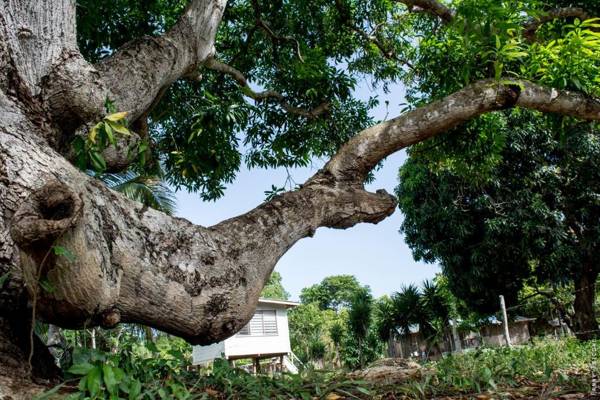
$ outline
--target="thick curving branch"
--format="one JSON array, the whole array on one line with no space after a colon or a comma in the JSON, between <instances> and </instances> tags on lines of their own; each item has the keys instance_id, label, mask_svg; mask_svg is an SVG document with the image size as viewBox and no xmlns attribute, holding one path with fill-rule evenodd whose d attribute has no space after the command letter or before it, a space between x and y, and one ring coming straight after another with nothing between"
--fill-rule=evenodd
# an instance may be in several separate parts
<instances>
[{"instance_id":1,"label":"thick curving branch","mask_svg":"<svg viewBox=\"0 0 600 400\"><path fill-rule=\"evenodd\" d=\"M527 22L524 26L523 35L528 41L533 42L536 40L536 34L539 28L543 25L556 19L573 18L578 18L583 21L592 18L592 17L587 11L582 8L574 7L565 7L561 8L555 8L547 11L542 15Z\"/></svg>"},{"instance_id":2,"label":"thick curving branch","mask_svg":"<svg viewBox=\"0 0 600 400\"><path fill-rule=\"evenodd\" d=\"M162 93L175 81L197 70L214 52L215 35L223 14L226 0L192 0L172 29L158 37L142 37L127 44L106 59L93 66L84 59L77 46L75 24L76 2L72 0L8 0L0 3L0 38L12 64L2 69L9 72L13 92L17 88L19 99L28 99L30 105L36 105L37 119L52 126L52 130L44 130L44 137L53 147L68 157L71 142L76 135L85 135L105 114L105 102L110 99L119 111L128 111L130 120L137 126L143 126L149 110L155 106ZM129 140L119 140L118 146L107 149L104 154L109 170L120 171L130 163L128 154L131 143L140 140L134 134ZM5 77L0 80L2 86Z\"/></svg>"},{"instance_id":3,"label":"thick curving branch","mask_svg":"<svg viewBox=\"0 0 600 400\"><path fill-rule=\"evenodd\" d=\"M159 37L146 37L130 42L110 57L95 65L102 79L110 90L118 109L130 111L133 119L145 113L163 88L170 86L173 82L197 69L214 53L214 44L215 36L225 8L226 0L192 0L177 23L171 30Z\"/></svg>"},{"instance_id":4,"label":"thick curving branch","mask_svg":"<svg viewBox=\"0 0 600 400\"><path fill-rule=\"evenodd\" d=\"M586 120L600 121L600 100L579 93L546 88L527 81L513 80L507 79L499 81L486 80L475 83L441 100L419 108L394 119L384 122L362 131L341 148L325 167L337 180L363 179L370 170L376 166L378 162L394 152L444 132L481 114L516 106L544 112L567 115ZM499 82L512 82L507 85Z\"/></svg>"},{"instance_id":5,"label":"thick curving branch","mask_svg":"<svg viewBox=\"0 0 600 400\"><path fill-rule=\"evenodd\" d=\"M284 110L289 113L313 119L318 117L329 111L330 107L330 102L324 102L312 109L307 109L293 106L286 101L285 97L278 92L273 90L269 90L258 92L251 89L246 78L242 72L231 66L221 62L211 57L205 63L205 67L214 71L222 73L231 76L244 90L244 94L258 102L270 99L277 101Z\"/></svg>"},{"instance_id":6,"label":"thick curving branch","mask_svg":"<svg viewBox=\"0 0 600 400\"><path fill-rule=\"evenodd\" d=\"M45 26L44 39L58 47L45 74L38 74L29 85L41 88L41 96L55 123L59 125L62 131L72 134L84 124L100 120L105 113L104 106L106 99L111 100L119 111L128 111L132 121L145 116L154 105L162 92L174 82L196 70L214 53L214 42L217 29L222 18L226 0L192 0L174 27L159 37L143 37L126 44L111 56L93 66L84 60L77 47L74 34L67 36L68 41L60 40L61 30ZM66 22L74 29L75 2L71 0L52 0L52 3L60 3L69 17ZM37 6L29 8L42 10L34 12L25 8L28 13L23 19L36 20L36 14L55 6L46 2L35 2ZM52 18L49 23L58 24L60 19ZM18 30L18 26L10 25L8 31ZM10 0L16 2L26 0Z\"/></svg>"}]
</instances>

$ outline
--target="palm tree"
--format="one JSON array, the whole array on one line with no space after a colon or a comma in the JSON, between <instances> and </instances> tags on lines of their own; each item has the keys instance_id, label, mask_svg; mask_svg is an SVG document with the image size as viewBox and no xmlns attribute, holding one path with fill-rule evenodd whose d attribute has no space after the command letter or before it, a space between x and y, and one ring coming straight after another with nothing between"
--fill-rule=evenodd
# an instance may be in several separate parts
<instances>
[{"instance_id":1,"label":"palm tree","mask_svg":"<svg viewBox=\"0 0 600 400\"><path fill-rule=\"evenodd\" d=\"M393 341L397 327L394 309L394 304L390 297L385 296L377 300L375 311L376 330L379 337L383 342L387 342L388 346L388 356L393 358L396 357L394 343Z\"/></svg>"},{"instance_id":2,"label":"palm tree","mask_svg":"<svg viewBox=\"0 0 600 400\"><path fill-rule=\"evenodd\" d=\"M392 295L393 309L396 326L402 330L404 334L410 334L410 325L418 324L420 327L422 323L427 322L426 314L423 305L419 289L415 285L412 284L402 287L400 291Z\"/></svg>"},{"instance_id":3,"label":"palm tree","mask_svg":"<svg viewBox=\"0 0 600 400\"><path fill-rule=\"evenodd\" d=\"M405 335L410 335L410 326L417 325L429 348L437 347L439 352L439 344L446 332L449 325L451 310L450 300L444 294L441 287L434 281L424 281L421 289L412 284L402 287L400 291L393 294L389 302L381 304L378 311L379 334L382 340L389 340L391 334L397 327Z\"/></svg>"},{"instance_id":4,"label":"palm tree","mask_svg":"<svg viewBox=\"0 0 600 400\"><path fill-rule=\"evenodd\" d=\"M449 299L445 297L440 286L435 281L429 280L425 280L422 286L422 301L424 310L427 312L429 324L428 335L426 339L430 346L436 346L439 350L439 344L447 336L450 325L451 305Z\"/></svg>"},{"instance_id":5,"label":"palm tree","mask_svg":"<svg viewBox=\"0 0 600 400\"><path fill-rule=\"evenodd\" d=\"M339 349L342 343L344 335L344 328L340 322L336 322L335 324L331 326L329 331L329 335L333 344L335 352L333 362L334 366L338 366L340 357L339 354Z\"/></svg>"},{"instance_id":6,"label":"palm tree","mask_svg":"<svg viewBox=\"0 0 600 400\"><path fill-rule=\"evenodd\" d=\"M132 171L128 171L123 173L108 173L99 175L98 178L104 182L109 187L114 190L122 193L128 198L163 212L171 216L175 212L176 206L175 193L161 180L160 176L155 176L141 175Z\"/></svg>"},{"instance_id":7,"label":"palm tree","mask_svg":"<svg viewBox=\"0 0 600 400\"><path fill-rule=\"evenodd\" d=\"M348 315L348 321L350 330L358 342L359 364L362 369L364 366L364 344L368 334L371 322L373 298L367 289L361 288L362 289L357 291L351 300Z\"/></svg>"}]
</instances>

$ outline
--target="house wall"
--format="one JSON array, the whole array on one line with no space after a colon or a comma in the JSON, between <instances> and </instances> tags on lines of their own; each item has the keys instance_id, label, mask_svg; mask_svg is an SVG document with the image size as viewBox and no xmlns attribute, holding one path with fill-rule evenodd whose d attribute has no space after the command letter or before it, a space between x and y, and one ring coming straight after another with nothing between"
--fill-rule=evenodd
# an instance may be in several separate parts
<instances>
[{"instance_id":1,"label":"house wall","mask_svg":"<svg viewBox=\"0 0 600 400\"><path fill-rule=\"evenodd\" d=\"M501 346L505 344L503 325L489 325L482 328L481 332L484 344L488 346ZM525 343L530 340L530 336L527 322L511 322L509 325L509 334L511 338L511 344L517 345Z\"/></svg>"},{"instance_id":2,"label":"house wall","mask_svg":"<svg viewBox=\"0 0 600 400\"><path fill-rule=\"evenodd\" d=\"M217 358L236 358L275 354L286 354L291 353L291 349L287 313L287 309L277 305L270 305L266 304L257 306L257 310L276 310L277 331L277 335L267 336L247 336L237 334L221 342L206 346L193 346L193 365L204 364Z\"/></svg>"},{"instance_id":3,"label":"house wall","mask_svg":"<svg viewBox=\"0 0 600 400\"><path fill-rule=\"evenodd\" d=\"M225 351L225 347L224 342L219 342L211 345L205 346L193 346L192 357L192 361L193 365L203 364L207 362L211 361L215 359L224 357Z\"/></svg>"},{"instance_id":4,"label":"house wall","mask_svg":"<svg viewBox=\"0 0 600 400\"><path fill-rule=\"evenodd\" d=\"M440 357L439 350L443 353L453 351L452 335L446 335L443 341L439 343L437 348L427 348L427 342L421 333L412 333L410 334L397 337L388 343L389 348L388 351L395 357L409 358L416 351L419 355L423 351L428 351L429 358L434 359ZM502 325L488 325L481 328L479 332L459 332L461 343L463 349L476 348L482 345L493 347L501 346L505 345L504 333ZM509 322L509 333L511 337L511 343L517 345L526 343L530 340L529 323L525 321Z\"/></svg>"},{"instance_id":5,"label":"house wall","mask_svg":"<svg viewBox=\"0 0 600 400\"><path fill-rule=\"evenodd\" d=\"M262 355L284 353L290 353L291 351L287 313L287 309L281 307L277 307L273 305L259 305L256 310L276 310L277 328L277 336L255 336L235 335L225 341L225 356L228 358L245 356L246 355Z\"/></svg>"}]
</instances>

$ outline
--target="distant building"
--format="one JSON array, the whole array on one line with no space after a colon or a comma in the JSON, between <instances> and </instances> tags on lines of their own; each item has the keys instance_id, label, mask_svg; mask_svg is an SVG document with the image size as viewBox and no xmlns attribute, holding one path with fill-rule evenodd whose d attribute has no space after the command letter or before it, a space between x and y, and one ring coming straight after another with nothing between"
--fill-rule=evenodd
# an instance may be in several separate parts
<instances>
[{"instance_id":1,"label":"distant building","mask_svg":"<svg viewBox=\"0 0 600 400\"><path fill-rule=\"evenodd\" d=\"M531 338L529 326L536 319L517 316L514 320L509 321L508 326L511 343L515 345L523 344L529 342ZM497 346L501 346L505 344L504 332L502 322L494 318L494 320L485 325L480 328L481 336L484 345L491 347Z\"/></svg>"},{"instance_id":2,"label":"distant building","mask_svg":"<svg viewBox=\"0 0 600 400\"><path fill-rule=\"evenodd\" d=\"M404 358L414 357L435 359L440 357L442 353L447 353L485 346L490 347L501 346L505 344L502 322L494 317L490 317L479 328L466 331L459 331L454 327L433 343L427 341L417 325L411 325L408 333L399 332L388 344L388 351L390 356ZM509 333L513 346L529 342L531 338L530 331L530 324L536 319L521 317L517 317L509 323ZM451 321L451 325L456 322Z\"/></svg>"},{"instance_id":3,"label":"distant building","mask_svg":"<svg viewBox=\"0 0 600 400\"><path fill-rule=\"evenodd\" d=\"M260 359L271 359L270 367L274 370L286 370L295 374L298 370L292 361L293 354L290 343L287 310L297 306L296 302L260 298L254 315L249 323L233 336L220 342L206 346L193 346L193 365L207 364L217 358L223 358L231 361L243 359L253 359L253 372L261 372Z\"/></svg>"}]
</instances>

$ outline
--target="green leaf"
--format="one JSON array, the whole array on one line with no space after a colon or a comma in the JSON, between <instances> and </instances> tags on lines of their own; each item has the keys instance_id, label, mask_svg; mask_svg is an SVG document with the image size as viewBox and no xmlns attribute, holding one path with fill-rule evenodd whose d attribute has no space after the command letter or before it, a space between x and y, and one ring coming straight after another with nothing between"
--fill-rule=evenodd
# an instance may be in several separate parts
<instances>
[{"instance_id":1,"label":"green leaf","mask_svg":"<svg viewBox=\"0 0 600 400\"><path fill-rule=\"evenodd\" d=\"M87 387L87 375L80 380L78 386L80 392L85 392Z\"/></svg>"},{"instance_id":2,"label":"green leaf","mask_svg":"<svg viewBox=\"0 0 600 400\"><path fill-rule=\"evenodd\" d=\"M129 400L138 400L141 393L141 389L142 387L141 382L136 379L131 382L131 384L129 390Z\"/></svg>"},{"instance_id":3,"label":"green leaf","mask_svg":"<svg viewBox=\"0 0 600 400\"><path fill-rule=\"evenodd\" d=\"M368 389L361 387L356 387L356 390L366 395L371 395L371 393Z\"/></svg>"},{"instance_id":4,"label":"green leaf","mask_svg":"<svg viewBox=\"0 0 600 400\"><path fill-rule=\"evenodd\" d=\"M8 272L0 276L0 288L1 290L7 280L10 274L10 272Z\"/></svg>"},{"instance_id":5,"label":"green leaf","mask_svg":"<svg viewBox=\"0 0 600 400\"><path fill-rule=\"evenodd\" d=\"M46 400L52 398L52 396L58 392L65 384L63 383L61 384L56 386L50 390L43 393L35 396L32 400Z\"/></svg>"},{"instance_id":6,"label":"green leaf","mask_svg":"<svg viewBox=\"0 0 600 400\"><path fill-rule=\"evenodd\" d=\"M160 388L158 391L158 393L161 399L167 400L166 399L168 398L167 393L164 389L165 388Z\"/></svg>"},{"instance_id":7,"label":"green leaf","mask_svg":"<svg viewBox=\"0 0 600 400\"><path fill-rule=\"evenodd\" d=\"M117 122L127 117L128 113L129 112L117 112L119 113L114 113L106 116L106 117L103 118L108 121Z\"/></svg>"},{"instance_id":8,"label":"green leaf","mask_svg":"<svg viewBox=\"0 0 600 400\"><path fill-rule=\"evenodd\" d=\"M130 136L131 132L128 128L121 124L114 122L110 121L106 121L114 131L126 136Z\"/></svg>"},{"instance_id":9,"label":"green leaf","mask_svg":"<svg viewBox=\"0 0 600 400\"><path fill-rule=\"evenodd\" d=\"M100 366L94 366L87 375L87 388L91 395L94 396L99 393L102 385L102 372Z\"/></svg>"},{"instance_id":10,"label":"green leaf","mask_svg":"<svg viewBox=\"0 0 600 400\"><path fill-rule=\"evenodd\" d=\"M70 367L67 371L69 373L75 375L87 375L94 367L95 366L91 364L86 362L87 363L76 364Z\"/></svg>"},{"instance_id":11,"label":"green leaf","mask_svg":"<svg viewBox=\"0 0 600 400\"><path fill-rule=\"evenodd\" d=\"M118 383L119 383L114 370L109 364L104 364L102 368L104 382L109 393L114 394L118 393Z\"/></svg>"},{"instance_id":12,"label":"green leaf","mask_svg":"<svg viewBox=\"0 0 600 400\"><path fill-rule=\"evenodd\" d=\"M106 170L106 163L103 157L99 152L93 150L89 152L90 158L91 163L94 169L98 172L102 172Z\"/></svg>"},{"instance_id":13,"label":"green leaf","mask_svg":"<svg viewBox=\"0 0 600 400\"><path fill-rule=\"evenodd\" d=\"M95 125L89 133L88 136L89 141L93 143L97 142L96 141L96 138L99 132L101 127L102 127L102 123L99 123Z\"/></svg>"},{"instance_id":14,"label":"green leaf","mask_svg":"<svg viewBox=\"0 0 600 400\"><path fill-rule=\"evenodd\" d=\"M103 126L104 126L104 130L108 138L109 142L110 143L115 146L116 146L116 142L112 127L111 127L110 123L104 123Z\"/></svg>"},{"instance_id":15,"label":"green leaf","mask_svg":"<svg viewBox=\"0 0 600 400\"><path fill-rule=\"evenodd\" d=\"M53 246L53 251L55 255L65 257L68 261L73 262L76 258L76 256L69 250L62 246Z\"/></svg>"},{"instance_id":16,"label":"green leaf","mask_svg":"<svg viewBox=\"0 0 600 400\"><path fill-rule=\"evenodd\" d=\"M39 284L45 292L50 293L54 293L56 290L55 286L47 279L49 278L42 278L41 280L40 278Z\"/></svg>"}]
</instances>

